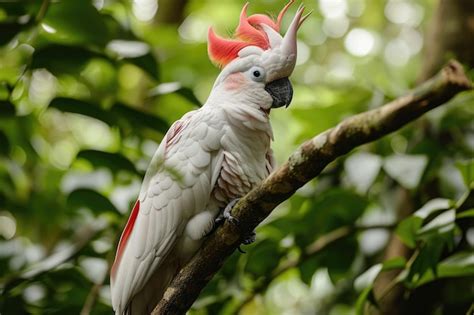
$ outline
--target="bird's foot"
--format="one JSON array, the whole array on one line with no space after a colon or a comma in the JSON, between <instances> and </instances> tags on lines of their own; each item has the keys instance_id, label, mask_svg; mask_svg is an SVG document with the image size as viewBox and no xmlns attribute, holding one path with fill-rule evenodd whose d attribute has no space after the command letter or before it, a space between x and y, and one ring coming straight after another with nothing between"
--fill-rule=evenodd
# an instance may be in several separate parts
<instances>
[{"instance_id":1,"label":"bird's foot","mask_svg":"<svg viewBox=\"0 0 474 315\"><path fill-rule=\"evenodd\" d=\"M209 231L206 235L206 237L213 233L217 228L219 225L223 224L226 220L230 222L235 225L238 225L239 222L238 219L234 218L230 213L232 209L239 200L241 198L237 198L233 200L225 207L225 208L222 213L218 215L216 219L214 221L214 225L211 231Z\"/></svg>"},{"instance_id":2,"label":"bird's foot","mask_svg":"<svg viewBox=\"0 0 474 315\"><path fill-rule=\"evenodd\" d=\"M241 198L237 198L233 200L225 207L225 208L221 215L219 215L215 222L217 226L219 224L226 220L235 225L238 226L239 222L239 220L231 215L231 211L235 205L240 199ZM255 231L252 231L251 233L242 240L242 245L248 245L253 243L256 239L256 235ZM239 245L238 249L241 253L245 253L246 252L242 250L240 246Z\"/></svg>"},{"instance_id":3,"label":"bird's foot","mask_svg":"<svg viewBox=\"0 0 474 315\"><path fill-rule=\"evenodd\" d=\"M240 199L241 198L237 198L235 199L234 199L226 206L221 215L218 216L215 221L216 225L218 225L222 223L226 220L235 225L238 225L240 221L231 215L231 211L235 205Z\"/></svg>"},{"instance_id":4,"label":"bird's foot","mask_svg":"<svg viewBox=\"0 0 474 315\"><path fill-rule=\"evenodd\" d=\"M243 239L242 243L237 249L242 253L246 253L245 251L241 249L241 245L249 245L255 242L256 238L256 234L255 231L252 231L248 236Z\"/></svg>"},{"instance_id":5,"label":"bird's foot","mask_svg":"<svg viewBox=\"0 0 474 315\"><path fill-rule=\"evenodd\" d=\"M243 239L242 244L245 245L249 245L255 242L256 238L256 232L254 231L252 231L247 237Z\"/></svg>"}]
</instances>

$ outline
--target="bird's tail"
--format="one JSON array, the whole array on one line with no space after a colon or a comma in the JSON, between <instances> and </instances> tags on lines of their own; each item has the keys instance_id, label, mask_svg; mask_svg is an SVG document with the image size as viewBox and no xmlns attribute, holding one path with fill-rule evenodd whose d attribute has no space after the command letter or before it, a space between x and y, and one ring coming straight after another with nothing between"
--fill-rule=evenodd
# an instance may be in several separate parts
<instances>
[{"instance_id":1,"label":"bird's tail","mask_svg":"<svg viewBox=\"0 0 474 315\"><path fill-rule=\"evenodd\" d=\"M178 265L175 260L166 259L163 263L151 277L145 285L132 299L125 310L125 314L130 315L139 315L150 314L161 299L170 282L178 271Z\"/></svg>"}]
</instances>

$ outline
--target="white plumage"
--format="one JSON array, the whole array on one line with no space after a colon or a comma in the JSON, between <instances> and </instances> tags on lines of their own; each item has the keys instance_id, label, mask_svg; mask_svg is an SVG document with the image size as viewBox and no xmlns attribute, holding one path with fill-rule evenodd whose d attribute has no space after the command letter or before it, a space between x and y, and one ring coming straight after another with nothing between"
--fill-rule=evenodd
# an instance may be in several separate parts
<instances>
[{"instance_id":1,"label":"white plumage","mask_svg":"<svg viewBox=\"0 0 474 315\"><path fill-rule=\"evenodd\" d=\"M111 275L112 304L116 314L149 314L157 303L174 275L194 254L213 227L216 218L226 205L234 199L243 196L270 174L274 161L270 145L273 136L268 114L271 108L288 105L291 100L292 91L287 78L293 70L296 57L296 31L305 18L300 7L284 38L275 31L268 31L267 27L255 29L271 39L272 46L265 50L255 46L248 46L225 67L218 78L205 105L199 109L188 113L172 125L159 146L145 175L137 202L122 235ZM219 45L235 45L235 41L226 43L211 34L214 41L219 41ZM246 19L246 4L242 12L241 23ZM211 58L217 49L210 46ZM291 1L282 11L286 11ZM247 27L240 32L249 31ZM282 21L279 15L278 24Z\"/></svg>"},{"instance_id":2,"label":"white plumage","mask_svg":"<svg viewBox=\"0 0 474 315\"><path fill-rule=\"evenodd\" d=\"M172 260L176 267L184 263L201 243L202 239L213 227L213 223L221 208L233 199L243 195L268 175L266 156L271 156L270 146L271 130L267 115L267 130L252 129L252 125L240 130L229 126L228 117L233 115L234 104L213 104L207 103L201 109L191 112L173 125L158 149L147 172L139 197L140 205L136 220L112 279L112 299L115 310L120 314L128 307L136 309L133 297L143 289L156 267L165 264L170 252L174 248ZM153 301L145 306L144 313L152 310L157 301ZM242 144L242 138L246 140L254 137L260 140ZM208 143L205 147L201 143L207 139L218 143ZM242 132L253 134L253 137L239 136ZM255 112L262 117L267 114ZM174 130L184 124L179 131ZM159 298L158 291L154 294ZM242 146L248 147L242 151ZM140 311L144 305L139 305Z\"/></svg>"}]
</instances>

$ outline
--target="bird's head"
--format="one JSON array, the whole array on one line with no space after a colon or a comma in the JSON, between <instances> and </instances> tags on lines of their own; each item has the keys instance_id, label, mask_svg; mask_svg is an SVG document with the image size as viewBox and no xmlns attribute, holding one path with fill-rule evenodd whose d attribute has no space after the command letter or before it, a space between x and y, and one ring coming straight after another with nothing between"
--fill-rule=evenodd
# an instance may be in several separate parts
<instances>
[{"instance_id":1,"label":"bird's head","mask_svg":"<svg viewBox=\"0 0 474 315\"><path fill-rule=\"evenodd\" d=\"M245 97L247 102L253 103L261 109L268 113L270 109L289 105L291 101L293 92L292 87L288 78L291 74L295 66L297 52L296 37L298 29L309 14L303 16L304 7L300 5L285 35L281 36L279 32L283 16L294 1L292 0L282 9L275 21L266 15L258 14L247 16L248 3L244 5L240 17L240 21L235 33L235 39L225 39L215 34L211 27L208 33L208 51L210 60L223 68L214 85L217 94L225 93L225 95L233 94Z\"/></svg>"}]
</instances>

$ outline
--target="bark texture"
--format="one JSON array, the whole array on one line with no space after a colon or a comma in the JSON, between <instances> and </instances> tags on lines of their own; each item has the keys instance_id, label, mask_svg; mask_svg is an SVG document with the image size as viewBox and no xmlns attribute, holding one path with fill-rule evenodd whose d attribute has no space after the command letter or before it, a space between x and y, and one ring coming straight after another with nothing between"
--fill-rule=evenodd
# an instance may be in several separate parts
<instances>
[{"instance_id":1,"label":"bark texture","mask_svg":"<svg viewBox=\"0 0 474 315\"><path fill-rule=\"evenodd\" d=\"M193 258L175 277L152 314L184 314L192 305L201 291L223 264L226 259L239 245L243 239L247 235L272 212L275 207L295 193L296 190L318 175L332 161L359 146L382 137L402 127L432 109L444 104L458 93L472 88L471 83L467 78L461 65L457 61L452 61L433 78L406 95L377 109L362 113L346 119L336 126L305 142L289 157L288 161L276 170L261 184L245 196L235 205L232 215L241 222L237 225L226 222L212 234Z\"/></svg>"}]
</instances>

